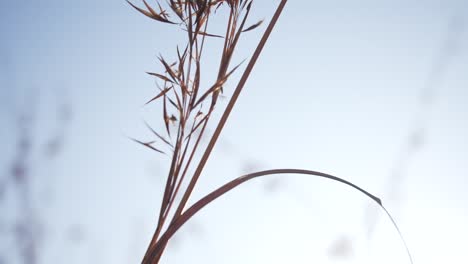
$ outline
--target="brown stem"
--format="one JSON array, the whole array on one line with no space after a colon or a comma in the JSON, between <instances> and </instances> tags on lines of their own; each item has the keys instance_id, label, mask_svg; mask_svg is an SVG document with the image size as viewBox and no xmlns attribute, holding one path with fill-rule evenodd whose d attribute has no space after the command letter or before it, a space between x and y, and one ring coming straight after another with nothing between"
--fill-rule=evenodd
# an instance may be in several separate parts
<instances>
[{"instance_id":1,"label":"brown stem","mask_svg":"<svg viewBox=\"0 0 468 264\"><path fill-rule=\"evenodd\" d=\"M282 0L279 5L268 26L264 33L237 86L224 112L212 137L202 157L190 182L174 215L169 228L171 228L176 220L180 217L185 206L197 182L206 163L229 116L246 82L273 29L283 10L287 0ZM146 253L143 263L151 263L156 264L158 263L163 251L167 244L167 240L159 241L153 246L151 244L150 247ZM150 257L148 258L148 253Z\"/></svg>"},{"instance_id":2,"label":"brown stem","mask_svg":"<svg viewBox=\"0 0 468 264\"><path fill-rule=\"evenodd\" d=\"M280 15L287 1L288 0L282 0L277 9L261 39L257 47L232 96L224 112L212 137L191 180L174 216L173 221L176 217L180 216L185 206L206 163L229 116L245 84L254 66Z\"/></svg>"}]
</instances>

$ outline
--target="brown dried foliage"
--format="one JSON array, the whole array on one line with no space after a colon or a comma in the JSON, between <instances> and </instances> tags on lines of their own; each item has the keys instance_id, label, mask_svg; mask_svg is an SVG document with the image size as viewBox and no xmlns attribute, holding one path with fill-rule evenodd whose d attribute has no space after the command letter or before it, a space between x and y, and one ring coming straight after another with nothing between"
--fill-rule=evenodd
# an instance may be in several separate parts
<instances>
[{"instance_id":1,"label":"brown dried foliage","mask_svg":"<svg viewBox=\"0 0 468 264\"><path fill-rule=\"evenodd\" d=\"M131 6L144 15L157 21L180 26L187 34L187 43L182 50L177 47L177 60L171 64L162 56L158 57L164 72L146 72L161 82L160 92L148 101L147 104L162 99L162 118L166 131L166 136L147 125L152 132L162 144L155 147L156 141L144 142L134 139L133 140L157 152L166 153L162 148L169 148L172 158L167 178L160 210L156 231L150 244L143 263L157 263L163 250L155 251L157 243L161 249L166 246L158 243L158 239L173 207L175 199L187 177L187 172L198 149L202 137L225 84L241 64L231 67L232 58L242 33L252 30L261 25L262 21L246 26L253 1L236 0L226 1L217 0L213 1L202 0L196 1L168 1L166 11L158 1L156 8L150 6L147 2L143 0L145 9L129 2ZM221 52L221 59L215 81L206 89L201 88L202 64L205 40L212 37L225 39ZM208 28L210 16L223 5L228 7L229 15L224 36L209 33ZM180 216L205 163L201 161L196 172L190 179L189 187L184 191L182 199L173 215L172 224ZM254 59L250 63L238 88L236 99L246 80L274 24L272 24L258 48ZM202 159L206 161L217 138L215 136ZM175 137L171 131L171 124L178 128ZM226 118L221 123L225 122L231 110L226 110ZM216 130L215 134L219 134L223 126ZM232 110L235 101L229 106ZM276 21L280 13L273 19ZM283 7L286 1L282 2Z\"/></svg>"},{"instance_id":2,"label":"brown dried foliage","mask_svg":"<svg viewBox=\"0 0 468 264\"><path fill-rule=\"evenodd\" d=\"M159 22L180 26L187 35L187 42L183 50L177 48L177 60L171 64L161 55L159 59L163 72L147 72L157 78L160 92L147 102L162 101L162 119L166 132L166 136L147 126L160 142L156 148L156 141L144 142L136 140L135 141L157 152L165 153L164 147L170 151L171 161L162 198L156 230L145 254L142 264L155 264L159 262L169 240L181 226L202 208L227 192L245 182L257 177L276 174L293 173L306 174L325 178L346 184L362 192L382 206L380 199L351 183L335 176L306 170L286 169L263 171L242 176L227 183L201 199L187 209L184 209L224 126L261 52L287 1L281 0L279 5L245 69L223 114L198 164L196 164L195 172L189 177L187 173L198 150L200 143L223 88L229 79L239 66L230 66L233 56L242 34L255 29L261 25L263 20L246 26L253 0L201 0L183 1L168 0L165 10L158 1L157 7L153 7L143 0L144 8L129 2L131 6L144 15ZM224 44L220 51L221 57L215 81L204 89L201 84L201 76L205 72L202 68L204 45L208 38L224 38ZM227 6L229 12L224 36L210 33L208 28L210 16L223 6ZM185 190L180 193L183 183L187 183ZM182 195L180 202L176 202L178 195ZM172 126L177 131L174 136ZM172 219L167 222L171 212Z\"/></svg>"}]
</instances>

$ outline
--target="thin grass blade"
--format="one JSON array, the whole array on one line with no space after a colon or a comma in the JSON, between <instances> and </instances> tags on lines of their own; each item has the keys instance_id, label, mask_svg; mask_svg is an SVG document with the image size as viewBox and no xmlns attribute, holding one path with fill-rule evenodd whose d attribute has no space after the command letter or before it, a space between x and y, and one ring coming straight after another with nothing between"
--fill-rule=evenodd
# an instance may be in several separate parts
<instances>
[{"instance_id":1,"label":"thin grass blade","mask_svg":"<svg viewBox=\"0 0 468 264\"><path fill-rule=\"evenodd\" d=\"M168 91L172 89L172 85L171 87L163 89L160 93L151 99L147 102L146 102L145 106L146 105L156 100L162 96L164 96Z\"/></svg>"},{"instance_id":2,"label":"thin grass blade","mask_svg":"<svg viewBox=\"0 0 468 264\"><path fill-rule=\"evenodd\" d=\"M164 154L166 154L165 152L156 148L151 145L151 144L155 143L154 141L148 142L143 142L139 140L133 138L129 138L133 141L140 144L157 152Z\"/></svg>"},{"instance_id":3,"label":"thin grass blade","mask_svg":"<svg viewBox=\"0 0 468 264\"><path fill-rule=\"evenodd\" d=\"M262 24L264 20L261 20L256 23L250 26L243 30L241 31L243 32L247 32L253 30L258 27Z\"/></svg>"}]
</instances>

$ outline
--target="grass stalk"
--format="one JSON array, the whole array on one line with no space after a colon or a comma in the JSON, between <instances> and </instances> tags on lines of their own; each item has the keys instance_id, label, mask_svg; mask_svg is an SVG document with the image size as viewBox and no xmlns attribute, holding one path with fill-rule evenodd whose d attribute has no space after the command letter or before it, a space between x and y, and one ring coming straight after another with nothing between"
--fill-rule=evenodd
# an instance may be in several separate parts
<instances>
[{"instance_id":1,"label":"grass stalk","mask_svg":"<svg viewBox=\"0 0 468 264\"><path fill-rule=\"evenodd\" d=\"M177 47L178 60L171 64L160 56L160 60L165 71L161 73L148 73L164 82L164 87L160 88L161 92L148 102L163 100L163 119L167 134L171 140L171 124L177 124L177 136L170 143L152 129L153 133L172 149L172 157L161 204L157 227L150 242L142 262L144 264L158 264L170 239L180 227L205 206L240 185L257 177L275 174L296 173L323 177L346 184L365 194L380 205L385 210L380 199L361 188L345 180L328 174L307 170L289 169L262 171L242 176L225 184L196 202L185 211L186 206L223 129L251 73L288 0L281 0L242 74L230 99L191 177L187 177L187 173L192 164L193 159L200 147L200 143L224 86L231 75L240 65L230 68L231 62L238 43L242 34L258 27L262 21L245 28L253 0L201 0L193 1L169 0L167 4L181 22L174 22L158 3L159 13L149 6L146 1L142 0L148 10L140 8L129 2L135 9L146 16L163 23L180 25L187 34L187 45L182 55ZM216 80L207 90L202 90L200 86L202 53L207 37L220 37L224 39ZM229 6L229 14L224 37L208 33L208 22L213 9L217 9L224 4ZM153 141L147 143L136 141L156 152L164 152L152 146ZM179 202L176 201L185 180L189 182ZM174 206L176 207L168 226L164 228ZM198 131L195 143L191 145L192 136ZM208 100L209 107L203 107ZM207 110L206 114L202 113Z\"/></svg>"}]
</instances>

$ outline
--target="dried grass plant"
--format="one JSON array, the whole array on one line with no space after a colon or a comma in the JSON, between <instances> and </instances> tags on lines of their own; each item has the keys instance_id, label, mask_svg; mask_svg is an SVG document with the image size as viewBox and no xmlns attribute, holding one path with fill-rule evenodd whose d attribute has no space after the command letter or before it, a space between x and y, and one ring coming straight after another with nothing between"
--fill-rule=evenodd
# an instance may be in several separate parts
<instances>
[{"instance_id":1,"label":"dried grass plant","mask_svg":"<svg viewBox=\"0 0 468 264\"><path fill-rule=\"evenodd\" d=\"M140 144L158 153L169 153L171 161L161 202L158 220L154 234L143 259L142 264L155 264L159 262L169 240L190 218L204 207L219 197L240 185L254 178L276 174L302 174L326 178L346 184L365 194L383 208L391 218L379 199L365 190L345 180L328 174L309 170L293 169L279 169L256 172L244 175L229 182L210 193L186 209L187 203L224 126L257 60L286 4L287 0L281 0L250 60L242 74L232 95L198 163L192 164L195 155L200 152L200 142L210 121L224 87L234 72L239 69L239 65L231 66L237 46L243 33L256 29L263 21L247 24L253 0L170 0L165 3L158 1L154 7L142 0L144 7L128 2L132 7L144 15L156 21L178 27L186 32L186 43L184 47L176 49L177 57L176 62L169 62L163 56L159 57L163 72L147 72L156 78L160 92L147 102L162 101L162 122L165 128L165 133L159 132L148 126L157 141L145 142L133 139ZM215 80L209 87L201 87L201 77L210 74L203 69L204 54L217 54L215 50L205 50L205 42L214 38L223 38L224 44L220 51L221 57ZM217 35L210 31L209 21L219 8L227 8L228 12L226 27L224 35ZM188 172L193 167L195 172L189 176Z\"/></svg>"}]
</instances>

